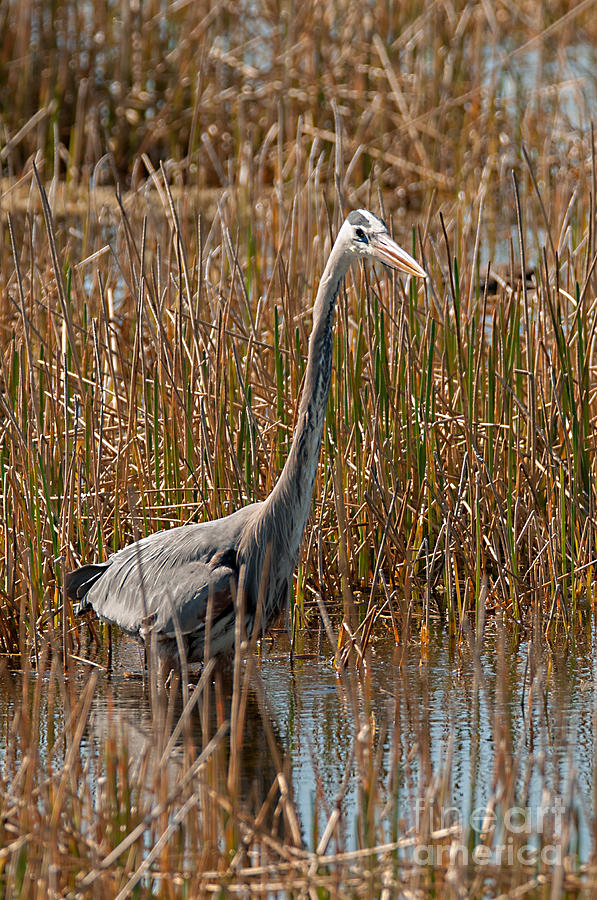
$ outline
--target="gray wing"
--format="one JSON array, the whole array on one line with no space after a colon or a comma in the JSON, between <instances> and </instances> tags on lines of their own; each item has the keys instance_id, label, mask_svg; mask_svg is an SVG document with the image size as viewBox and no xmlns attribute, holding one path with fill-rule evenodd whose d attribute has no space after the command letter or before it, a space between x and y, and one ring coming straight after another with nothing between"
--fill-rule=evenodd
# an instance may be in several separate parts
<instances>
[{"instance_id":1,"label":"gray wing","mask_svg":"<svg viewBox=\"0 0 597 900\"><path fill-rule=\"evenodd\" d=\"M262 504L251 504L224 518L215 521L184 526L159 532L132 544L110 557L106 564L85 567L70 574L67 580L67 592L82 601L82 607L91 606L102 619L114 623L127 632L137 635L149 616L153 629L165 636L174 636L176 618L183 634L195 631L205 623L208 603L212 596L214 620L232 604L231 584L237 584L240 564L238 548L243 529L254 520Z\"/></svg>"}]
</instances>

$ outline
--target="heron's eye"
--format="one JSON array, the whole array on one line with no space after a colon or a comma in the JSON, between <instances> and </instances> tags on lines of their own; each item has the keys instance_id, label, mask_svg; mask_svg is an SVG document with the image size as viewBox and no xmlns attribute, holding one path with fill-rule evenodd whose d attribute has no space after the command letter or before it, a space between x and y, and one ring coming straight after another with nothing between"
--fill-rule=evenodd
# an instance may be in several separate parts
<instances>
[{"instance_id":1,"label":"heron's eye","mask_svg":"<svg viewBox=\"0 0 597 900\"><path fill-rule=\"evenodd\" d=\"M355 233L358 239L363 242L368 243L368 240L366 235L362 228L357 228Z\"/></svg>"}]
</instances>

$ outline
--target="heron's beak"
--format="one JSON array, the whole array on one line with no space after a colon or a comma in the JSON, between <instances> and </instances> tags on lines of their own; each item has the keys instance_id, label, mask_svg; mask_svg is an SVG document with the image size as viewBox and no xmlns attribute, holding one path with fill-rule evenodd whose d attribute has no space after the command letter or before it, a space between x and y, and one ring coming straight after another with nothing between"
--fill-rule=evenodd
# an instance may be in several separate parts
<instances>
[{"instance_id":1,"label":"heron's beak","mask_svg":"<svg viewBox=\"0 0 597 900\"><path fill-rule=\"evenodd\" d=\"M426 279L428 276L424 269L405 251L387 235L377 235L370 238L369 245L375 257L385 264L414 276Z\"/></svg>"}]
</instances>

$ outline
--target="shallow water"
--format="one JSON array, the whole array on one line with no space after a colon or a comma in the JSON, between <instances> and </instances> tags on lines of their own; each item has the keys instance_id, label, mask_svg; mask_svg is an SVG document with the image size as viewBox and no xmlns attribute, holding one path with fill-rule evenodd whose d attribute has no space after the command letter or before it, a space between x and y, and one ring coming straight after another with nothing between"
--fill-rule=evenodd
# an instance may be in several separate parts
<instances>
[{"instance_id":1,"label":"shallow water","mask_svg":"<svg viewBox=\"0 0 597 900\"><path fill-rule=\"evenodd\" d=\"M475 810L484 809L493 789L497 751L503 728L507 729L514 757L518 756L521 774L529 777L528 795L520 791L520 805L524 810L524 825L534 833L541 822L541 807L546 787L566 805L570 791L578 823L576 852L583 861L591 855L593 840L590 823L593 813L595 670L597 656L593 629L572 644L563 642L553 648L542 642L530 650L528 642L505 645L500 668L495 638L487 637L476 668L474 652L465 644L459 648L446 638L432 642L425 655L415 642L401 652L388 643L378 642L369 664L371 703L380 734L386 733L380 775L382 797L395 765L402 769L400 816L404 826L418 825L422 814L421 785L427 764L434 774L440 774L452 739L449 791L439 815L443 824L475 824ZM261 671L271 704L291 754L293 783L306 838L313 832L315 807L332 806L352 750L355 717L334 671L317 658L297 662L291 674L284 660L263 661ZM353 777L345 801L346 846L351 850L357 842L350 815L357 805L358 781ZM532 667L536 679L529 706ZM399 751L392 745L399 724ZM419 746L409 766L408 759L416 742ZM319 788L320 804L314 803Z\"/></svg>"},{"instance_id":2,"label":"shallow water","mask_svg":"<svg viewBox=\"0 0 597 900\"><path fill-rule=\"evenodd\" d=\"M358 736L364 726L375 729L374 776L377 839L391 840L420 823L425 810L425 793L434 777L444 774L446 782L441 808L435 807L436 827L460 822L478 828L479 813L493 793L505 742L518 766L518 814L533 835L541 832L541 815L561 798L563 807L574 810L573 849L581 862L589 859L593 848L594 713L597 648L593 623L588 619L578 630L574 641L561 640L553 646L542 640L532 644L487 630L481 652L476 654L470 637L459 642L438 636L424 652L417 641L396 649L390 641L377 641L369 657L366 675L359 680L353 670L342 680L329 662L328 648L315 637L304 642L291 661L283 633L262 648L248 699L240 784L245 804L257 811L278 771L268 745L266 719L276 754L289 762L290 781L305 846L315 850L344 781L340 824L330 849L349 850L363 845L363 758ZM148 741L155 740L151 702L144 682L141 656L135 643L121 638L115 649L113 674L100 673L81 750L92 780L102 777L102 748L111 729L126 737L131 758L139 757ZM23 675L5 671L0 682L0 769L10 752L9 728L21 706ZM40 745L42 759L63 725L66 713L58 692L52 693L48 676L48 690L42 690ZM90 668L81 665L76 676L83 688ZM266 711L260 700L259 682L264 691Z\"/></svg>"}]
</instances>

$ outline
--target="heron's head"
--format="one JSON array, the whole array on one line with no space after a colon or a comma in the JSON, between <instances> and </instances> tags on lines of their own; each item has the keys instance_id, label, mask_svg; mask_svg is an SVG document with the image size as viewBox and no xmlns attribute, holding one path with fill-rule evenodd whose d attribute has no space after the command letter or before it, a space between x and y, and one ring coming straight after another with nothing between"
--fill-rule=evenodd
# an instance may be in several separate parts
<instances>
[{"instance_id":1,"label":"heron's head","mask_svg":"<svg viewBox=\"0 0 597 900\"><path fill-rule=\"evenodd\" d=\"M384 264L418 277L427 278L427 274L417 262L390 237L388 230L382 219L365 209L359 209L350 212L342 227L342 231L346 232L345 237L347 249L356 256L380 261Z\"/></svg>"}]
</instances>

